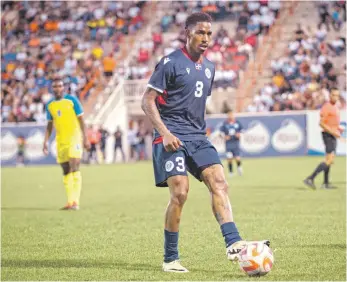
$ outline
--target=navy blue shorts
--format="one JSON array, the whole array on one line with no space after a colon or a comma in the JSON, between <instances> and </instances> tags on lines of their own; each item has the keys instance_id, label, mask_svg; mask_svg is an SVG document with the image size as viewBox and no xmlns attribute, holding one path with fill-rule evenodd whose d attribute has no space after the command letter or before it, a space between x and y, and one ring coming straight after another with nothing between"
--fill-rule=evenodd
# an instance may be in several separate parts
<instances>
[{"instance_id":1,"label":"navy blue shorts","mask_svg":"<svg viewBox=\"0 0 347 282\"><path fill-rule=\"evenodd\" d=\"M227 146L226 149L226 157L229 159L237 157L240 157L240 149L239 145L235 146Z\"/></svg>"},{"instance_id":2,"label":"navy blue shorts","mask_svg":"<svg viewBox=\"0 0 347 282\"><path fill-rule=\"evenodd\" d=\"M207 140L196 140L194 141L182 141L183 145L176 152L166 152L163 143L153 144L153 162L155 178L155 183L157 187L168 187L167 180L170 176L180 175L187 175L188 170L194 177L200 181L202 181L201 176L201 172L206 168L214 164L221 164L221 162L217 152L213 145Z\"/></svg>"}]
</instances>

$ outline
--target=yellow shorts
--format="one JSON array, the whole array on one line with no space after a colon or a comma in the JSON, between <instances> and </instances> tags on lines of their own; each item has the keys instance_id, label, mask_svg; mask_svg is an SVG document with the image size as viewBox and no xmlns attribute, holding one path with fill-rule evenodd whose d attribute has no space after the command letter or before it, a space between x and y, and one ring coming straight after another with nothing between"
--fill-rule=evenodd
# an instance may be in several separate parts
<instances>
[{"instance_id":1,"label":"yellow shorts","mask_svg":"<svg viewBox=\"0 0 347 282\"><path fill-rule=\"evenodd\" d=\"M57 163L61 163L70 162L68 161L72 158L80 159L82 158L83 150L82 142L80 141L75 141L77 142L72 142L68 144L57 144Z\"/></svg>"}]
</instances>

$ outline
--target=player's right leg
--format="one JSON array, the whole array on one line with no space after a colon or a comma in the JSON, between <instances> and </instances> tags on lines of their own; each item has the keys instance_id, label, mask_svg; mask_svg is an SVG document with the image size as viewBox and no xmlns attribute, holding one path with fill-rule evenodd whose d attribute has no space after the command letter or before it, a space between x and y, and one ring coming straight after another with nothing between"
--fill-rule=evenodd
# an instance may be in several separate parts
<instances>
[{"instance_id":1,"label":"player's right leg","mask_svg":"<svg viewBox=\"0 0 347 282\"><path fill-rule=\"evenodd\" d=\"M233 175L233 154L231 150L227 150L226 155L227 159L228 167L229 176L232 177Z\"/></svg>"},{"instance_id":2,"label":"player's right leg","mask_svg":"<svg viewBox=\"0 0 347 282\"><path fill-rule=\"evenodd\" d=\"M165 238L164 249L164 255L163 270L166 272L189 272L186 268L181 265L179 259L178 246L179 228L182 210L185 203L188 195L189 187L188 177L184 175L176 175L166 179L169 186L170 194L170 199L166 210L165 217L165 227L164 234Z\"/></svg>"},{"instance_id":3,"label":"player's right leg","mask_svg":"<svg viewBox=\"0 0 347 282\"><path fill-rule=\"evenodd\" d=\"M336 139L331 135L324 132L322 133L323 139L323 141L325 145L326 153L326 159L318 165L311 175L307 177L304 181L304 184L313 189L317 189L314 183L314 180L317 175L323 171L325 172L326 177L329 175L330 167L333 161L335 149L336 149Z\"/></svg>"},{"instance_id":4,"label":"player's right leg","mask_svg":"<svg viewBox=\"0 0 347 282\"><path fill-rule=\"evenodd\" d=\"M59 144L58 142L57 147L57 162L61 165L63 172L63 181L66 192L67 198L67 204L60 210L69 210L71 207L73 203L73 179L70 168L69 161L69 144Z\"/></svg>"},{"instance_id":5,"label":"player's right leg","mask_svg":"<svg viewBox=\"0 0 347 282\"><path fill-rule=\"evenodd\" d=\"M183 146L177 152L166 152L162 143L153 144L153 162L156 187L165 187L169 186L170 194L170 199L166 210L165 217L164 240L164 261L162 267L164 272L188 272L188 270L181 265L179 259L178 245L179 233L179 227L182 210L187 197L189 186L185 162L185 154Z\"/></svg>"}]
</instances>

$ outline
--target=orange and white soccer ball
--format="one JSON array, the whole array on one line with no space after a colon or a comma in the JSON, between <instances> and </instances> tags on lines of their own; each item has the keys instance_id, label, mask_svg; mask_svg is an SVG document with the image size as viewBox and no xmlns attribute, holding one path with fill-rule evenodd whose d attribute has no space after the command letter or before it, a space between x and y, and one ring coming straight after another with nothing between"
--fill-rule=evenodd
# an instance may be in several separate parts
<instances>
[{"instance_id":1,"label":"orange and white soccer ball","mask_svg":"<svg viewBox=\"0 0 347 282\"><path fill-rule=\"evenodd\" d=\"M239 265L242 271L246 273L249 276L261 276L265 275L271 271L274 262L274 258L272 250L266 245L260 242L259 243L255 242L248 245L240 251L239 256Z\"/></svg>"}]
</instances>

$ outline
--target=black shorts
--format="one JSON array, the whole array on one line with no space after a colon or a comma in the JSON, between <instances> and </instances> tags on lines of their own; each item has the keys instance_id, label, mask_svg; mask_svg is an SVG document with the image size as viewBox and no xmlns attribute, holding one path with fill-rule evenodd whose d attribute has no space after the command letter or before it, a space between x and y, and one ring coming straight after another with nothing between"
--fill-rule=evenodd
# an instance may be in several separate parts
<instances>
[{"instance_id":1,"label":"black shorts","mask_svg":"<svg viewBox=\"0 0 347 282\"><path fill-rule=\"evenodd\" d=\"M104 75L107 77L112 77L113 76L113 72L106 71L105 73L104 71Z\"/></svg>"},{"instance_id":2,"label":"black shorts","mask_svg":"<svg viewBox=\"0 0 347 282\"><path fill-rule=\"evenodd\" d=\"M322 132L323 141L325 146L325 150L327 154L328 154L332 153L336 151L337 142L336 138L332 135L326 132Z\"/></svg>"},{"instance_id":3,"label":"black shorts","mask_svg":"<svg viewBox=\"0 0 347 282\"><path fill-rule=\"evenodd\" d=\"M96 144L91 144L90 148L90 152L96 152Z\"/></svg>"}]
</instances>

